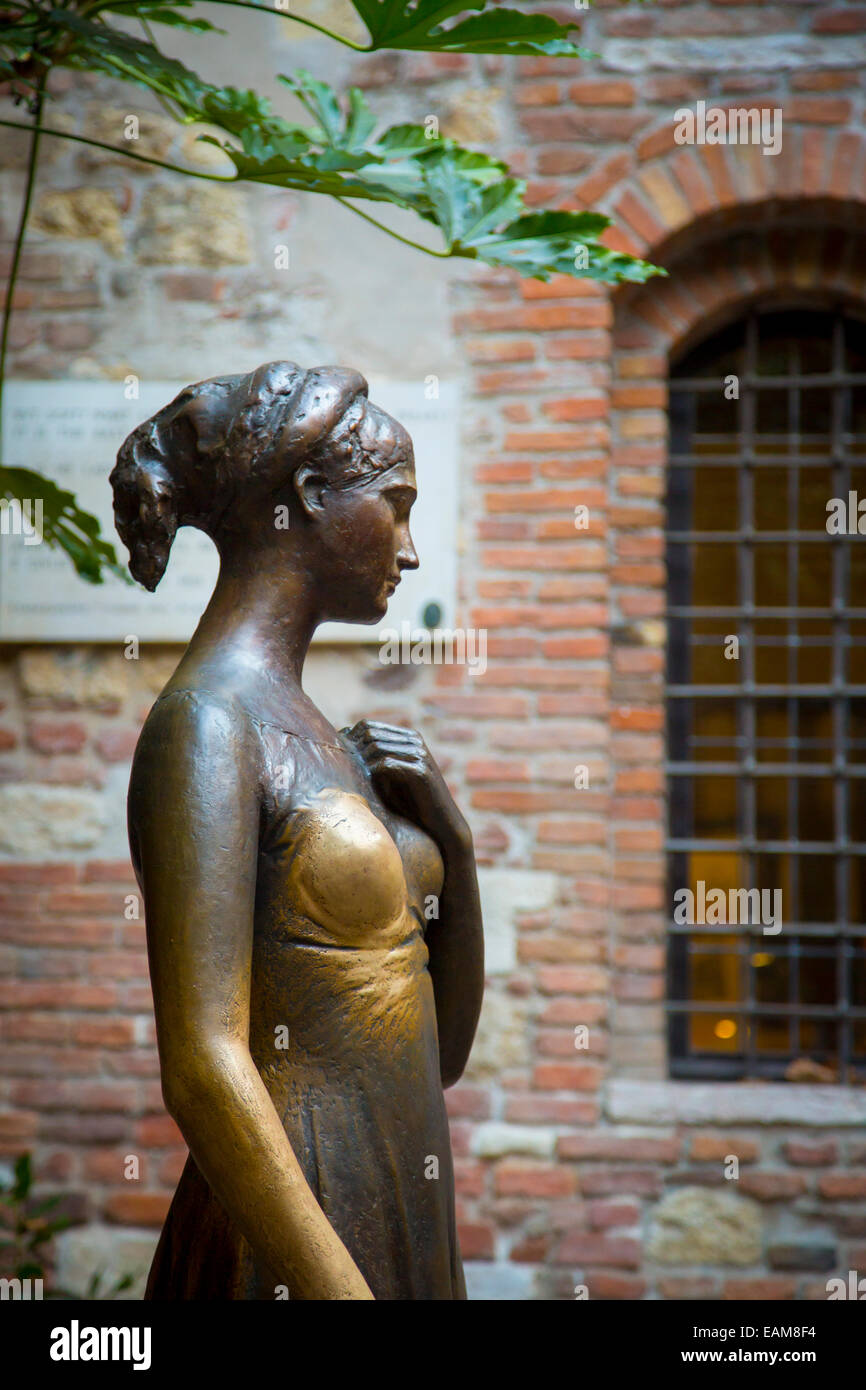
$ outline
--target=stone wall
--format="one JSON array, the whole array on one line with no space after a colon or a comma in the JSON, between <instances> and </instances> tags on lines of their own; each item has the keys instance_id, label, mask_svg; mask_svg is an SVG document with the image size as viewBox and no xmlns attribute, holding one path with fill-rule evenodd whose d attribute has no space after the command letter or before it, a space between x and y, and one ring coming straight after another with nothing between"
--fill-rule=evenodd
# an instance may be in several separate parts
<instances>
[{"instance_id":1,"label":"stone wall","mask_svg":"<svg viewBox=\"0 0 866 1390\"><path fill-rule=\"evenodd\" d=\"M540 283L427 259L315 197L181 185L169 174L130 169L82 147L50 142L22 272L13 348L17 375L60 378L197 377L286 355L308 364L338 360L377 374L459 381L463 389L460 622L489 630L488 672L472 679L458 667L407 668L396 690L370 648L316 648L308 661L308 691L340 726L364 715L418 724L444 767L476 833L490 970L479 1036L464 1080L448 1094L457 1170L461 1240L474 1296L520 1299L590 1297L825 1298L828 1275L866 1268L866 1092L849 1087L668 1081L664 1031L663 499L667 353L736 306L781 288L866 301L861 248L865 153L862 131L866 12L856 4L598 3L583 28L600 61L348 54L281 19L231 17L232 41L181 39L177 53L218 80L279 92L268 75L295 66L363 86L388 122L438 115L443 131L502 153L528 180L533 203L610 210L619 226L611 241L670 267L671 280L611 294L581 280ZM127 915L135 889L125 851L123 797L136 730L179 653L151 647L130 663L119 650L18 647L4 651L0 697L2 1153L32 1149L43 1186L64 1188L77 1226L61 1240L61 1277L79 1283L99 1262L118 1269L146 1262L183 1159L182 1140L161 1106L141 921ZM121 85L64 76L51 119L110 140L128 113L141 112L141 139L162 158L204 159L201 148ZM784 150L772 159L753 147L676 147L672 111L697 101L782 107ZM22 184L20 147L4 147L0 213L7 248ZM575 532L572 512L580 503L590 510L589 530ZM289 271L274 266L278 244L290 246ZM575 765L587 768L588 787L574 790ZM588 1048L575 1051L577 1027L588 1028ZM127 1156L139 1158L138 1177L124 1177Z\"/></svg>"}]
</instances>

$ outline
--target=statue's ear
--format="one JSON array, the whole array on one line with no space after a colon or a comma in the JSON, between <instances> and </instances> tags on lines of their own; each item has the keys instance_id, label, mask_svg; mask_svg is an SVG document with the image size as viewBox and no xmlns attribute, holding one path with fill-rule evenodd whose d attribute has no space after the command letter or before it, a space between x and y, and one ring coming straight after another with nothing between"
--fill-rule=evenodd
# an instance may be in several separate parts
<instances>
[{"instance_id":1,"label":"statue's ear","mask_svg":"<svg viewBox=\"0 0 866 1390\"><path fill-rule=\"evenodd\" d=\"M305 460L298 467L293 478L293 485L302 509L310 517L321 515L323 511L322 494L327 485L327 480L312 461Z\"/></svg>"}]
</instances>

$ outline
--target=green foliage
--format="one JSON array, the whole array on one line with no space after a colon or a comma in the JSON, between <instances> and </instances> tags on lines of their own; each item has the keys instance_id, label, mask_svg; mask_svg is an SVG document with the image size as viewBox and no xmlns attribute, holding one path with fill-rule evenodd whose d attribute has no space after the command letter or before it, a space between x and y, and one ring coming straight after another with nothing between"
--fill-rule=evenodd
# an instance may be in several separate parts
<instances>
[{"instance_id":1,"label":"green foliage","mask_svg":"<svg viewBox=\"0 0 866 1390\"><path fill-rule=\"evenodd\" d=\"M61 1200L59 1196L53 1196L35 1203L30 1198L33 1178L30 1154L26 1153L16 1159L12 1184L0 1183L0 1264L5 1276L21 1279L44 1277L41 1250L55 1235L69 1224L68 1218L63 1216L51 1218L47 1214L55 1209Z\"/></svg>"},{"instance_id":2,"label":"green foliage","mask_svg":"<svg viewBox=\"0 0 866 1390\"><path fill-rule=\"evenodd\" d=\"M117 1279L103 1291L103 1281L105 1276L103 1271L96 1271L89 1281L85 1296L86 1300L112 1300L120 1293L130 1289L134 1282L134 1277L130 1274L123 1275Z\"/></svg>"},{"instance_id":3,"label":"green foliage","mask_svg":"<svg viewBox=\"0 0 866 1390\"><path fill-rule=\"evenodd\" d=\"M273 113L270 102L253 91L209 84L181 62L164 54L151 37L150 23L202 33L223 31L195 13L196 0L67 0L52 9L31 0L0 0L0 79L11 79L17 97L30 101L34 115L42 109L45 75L57 65L131 82L154 93L165 109L182 123L203 122L219 128L221 135L200 137L220 147L231 159L236 174L225 181L262 184L334 197L374 223L353 202L386 203L414 213L441 233L442 250L410 243L437 256L469 258L546 281L553 273L581 276L603 282L642 281L661 271L641 260L606 249L598 239L610 222L598 213L527 209L524 204L525 182L510 175L506 164L409 123L376 132L377 121L360 90L352 87L344 98L302 69L280 79L300 102L312 123L306 126ZM525 13L480 0L351 0L370 35L369 45L358 45L301 16L245 0L215 0L306 24L361 52L389 49L452 53L594 57L570 38L578 26L532 11ZM74 496L28 470L0 467L0 496L44 499L44 540L65 550L81 577L99 583L105 569L126 577L111 545L100 537L99 522L78 507ZM137 37L107 21L116 16L140 21L146 37ZM219 177L162 164L190 177ZM13 274L5 306L4 326L11 313ZM5 328L0 378L2 388L6 336ZM34 141L29 180L36 165ZM83 138L58 130L61 138ZM115 153L135 154L119 146Z\"/></svg>"},{"instance_id":4,"label":"green foliage","mask_svg":"<svg viewBox=\"0 0 866 1390\"><path fill-rule=\"evenodd\" d=\"M562 25L548 15L494 7L485 9L486 0L351 0L371 35L370 49L410 49L440 52L495 54L569 56L579 58L590 58L598 56L575 45L567 36L579 26L574 24ZM469 10L485 12L464 18L444 29L444 23Z\"/></svg>"},{"instance_id":5,"label":"green foliage","mask_svg":"<svg viewBox=\"0 0 866 1390\"><path fill-rule=\"evenodd\" d=\"M597 238L610 223L602 214L561 211L526 212L523 202L525 182L509 176L507 165L482 153L470 151L449 140L431 139L422 125L399 125L374 138L375 119L360 89L350 89L344 106L329 86L302 70L279 79L296 95L316 123L305 128L251 107L251 94L224 89L204 100L211 121L231 131L232 140L201 137L219 146L233 160L239 179L395 204L412 211L438 228L444 240L444 255L471 258L546 280L554 273L581 275L601 281L644 280L658 271L647 263L602 247Z\"/></svg>"},{"instance_id":6,"label":"green foliage","mask_svg":"<svg viewBox=\"0 0 866 1390\"><path fill-rule=\"evenodd\" d=\"M15 1160L12 1183L0 1183L0 1278L44 1279L45 1272L42 1260L43 1249L56 1235L71 1223L66 1216L49 1217L62 1200L61 1195L54 1195L36 1202L31 1197L33 1178L31 1155L25 1152ZM85 1297L89 1299L112 1299L132 1286L134 1279L130 1273L121 1276L103 1290L103 1271L98 1271L90 1279ZM72 1296L56 1290L55 1297Z\"/></svg>"},{"instance_id":7,"label":"green foliage","mask_svg":"<svg viewBox=\"0 0 866 1390\"><path fill-rule=\"evenodd\" d=\"M94 583L103 583L103 570L107 569L128 583L132 582L125 569L119 564L113 545L102 538L100 523L95 517L79 508L74 493L59 488L54 482L31 470L0 466L0 496L21 502L41 499L43 506L42 540L64 550L82 578Z\"/></svg>"}]
</instances>

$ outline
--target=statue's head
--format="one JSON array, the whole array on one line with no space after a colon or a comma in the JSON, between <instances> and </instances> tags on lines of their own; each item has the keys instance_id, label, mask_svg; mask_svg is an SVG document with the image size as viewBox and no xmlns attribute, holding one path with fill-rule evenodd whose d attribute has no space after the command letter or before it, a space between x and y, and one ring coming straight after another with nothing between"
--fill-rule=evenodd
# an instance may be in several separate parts
<instances>
[{"instance_id":1,"label":"statue's head","mask_svg":"<svg viewBox=\"0 0 866 1390\"><path fill-rule=\"evenodd\" d=\"M331 366L305 370L291 362L271 362L246 375L209 379L188 387L124 440L111 475L117 529L130 554L130 573L151 591L161 580L178 526L192 525L212 536L224 564L249 567L250 581L278 582L281 565L308 580L321 600L321 618L370 623L380 620L400 571L418 564L408 527L409 512L416 493L412 442L405 428L369 401L367 381L355 370Z\"/></svg>"}]
</instances>

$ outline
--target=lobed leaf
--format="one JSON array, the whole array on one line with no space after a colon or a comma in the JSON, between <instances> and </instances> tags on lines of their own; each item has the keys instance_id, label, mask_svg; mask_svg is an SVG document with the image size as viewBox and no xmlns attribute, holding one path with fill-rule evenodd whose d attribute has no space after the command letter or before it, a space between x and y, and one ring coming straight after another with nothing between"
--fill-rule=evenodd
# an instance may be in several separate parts
<instances>
[{"instance_id":1,"label":"lobed leaf","mask_svg":"<svg viewBox=\"0 0 866 1390\"><path fill-rule=\"evenodd\" d=\"M579 28L573 23L562 24L547 14L506 9L495 6L485 8L486 0L351 0L370 33L372 50L386 48L443 52L563 56L590 58L597 56L575 44L568 35ZM459 15L481 10L485 13L465 17L446 28L445 23Z\"/></svg>"},{"instance_id":2,"label":"lobed leaf","mask_svg":"<svg viewBox=\"0 0 866 1390\"><path fill-rule=\"evenodd\" d=\"M59 488L54 482L31 470L0 466L0 496L24 502L28 499L41 499L43 507L43 539L46 543L67 552L80 576L91 583L103 583L103 571L108 570L128 583L133 583L125 569L118 561L114 546L102 538L99 520L80 508L73 493Z\"/></svg>"}]
</instances>

